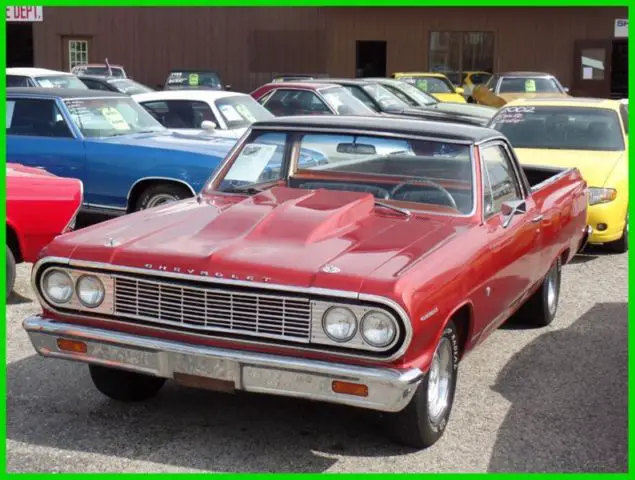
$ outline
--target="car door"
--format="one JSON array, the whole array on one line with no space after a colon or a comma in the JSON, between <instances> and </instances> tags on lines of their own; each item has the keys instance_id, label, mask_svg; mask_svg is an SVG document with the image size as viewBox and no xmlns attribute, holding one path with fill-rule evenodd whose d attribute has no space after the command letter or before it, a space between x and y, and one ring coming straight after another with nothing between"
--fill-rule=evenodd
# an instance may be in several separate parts
<instances>
[{"instance_id":1,"label":"car door","mask_svg":"<svg viewBox=\"0 0 635 480\"><path fill-rule=\"evenodd\" d=\"M62 113L61 107L54 99L40 98L8 97L6 103L7 161L19 163L29 166L41 168L57 176L76 178L86 182L85 153L85 148L82 140L77 136L68 120Z\"/></svg>"},{"instance_id":2,"label":"car door","mask_svg":"<svg viewBox=\"0 0 635 480\"><path fill-rule=\"evenodd\" d=\"M492 274L485 288L487 298L485 304L489 319L489 328L496 328L509 313L516 308L535 281L540 261L541 242L540 227L542 219L524 181L513 160L507 145L501 141L487 143L480 150L483 179L483 208L484 226L489 255L489 268ZM503 204L513 202L523 202L520 211L516 214L508 216L503 213Z\"/></svg>"}]
</instances>

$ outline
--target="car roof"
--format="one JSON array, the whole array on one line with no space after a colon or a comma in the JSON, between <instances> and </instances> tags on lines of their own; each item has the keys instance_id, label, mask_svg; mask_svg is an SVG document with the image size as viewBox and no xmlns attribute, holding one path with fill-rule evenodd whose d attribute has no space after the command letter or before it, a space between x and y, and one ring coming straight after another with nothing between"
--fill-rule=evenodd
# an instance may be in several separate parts
<instances>
[{"instance_id":1,"label":"car roof","mask_svg":"<svg viewBox=\"0 0 635 480\"><path fill-rule=\"evenodd\" d=\"M311 79L312 80L300 80L288 82L270 82L262 86L272 86L277 89L281 89L287 88L291 89L296 88L300 89L315 90L328 87L336 87L340 86L336 83L332 83L328 81L315 80Z\"/></svg>"},{"instance_id":2,"label":"car roof","mask_svg":"<svg viewBox=\"0 0 635 480\"><path fill-rule=\"evenodd\" d=\"M349 85L365 85L374 83L378 83L376 81L364 78L327 78L323 79L313 79L306 82L300 81L298 82L305 83L313 83L322 85L326 83L330 83L336 85L348 84Z\"/></svg>"},{"instance_id":3,"label":"car roof","mask_svg":"<svg viewBox=\"0 0 635 480\"><path fill-rule=\"evenodd\" d=\"M87 64L75 65L75 67L80 67L78 68L85 67L106 67L108 66L104 63L91 63ZM112 67L119 68L123 68L122 65L114 64L109 64L111 68Z\"/></svg>"},{"instance_id":4,"label":"car roof","mask_svg":"<svg viewBox=\"0 0 635 480\"><path fill-rule=\"evenodd\" d=\"M512 71L508 72L502 72L497 75L507 77L554 77L554 75L549 73L544 72L524 71Z\"/></svg>"},{"instance_id":5,"label":"car roof","mask_svg":"<svg viewBox=\"0 0 635 480\"><path fill-rule=\"evenodd\" d=\"M608 109L617 110L620 108L621 102L617 100L588 97L571 97L567 98L557 97L539 97L535 98L520 98L509 102L501 108L512 106L554 106L571 107Z\"/></svg>"},{"instance_id":6,"label":"car roof","mask_svg":"<svg viewBox=\"0 0 635 480\"><path fill-rule=\"evenodd\" d=\"M198 89L192 90L167 90L135 94L131 96L136 100L142 101L149 100L191 100L214 101L222 98L243 96L250 96L246 94L238 92Z\"/></svg>"},{"instance_id":7,"label":"car roof","mask_svg":"<svg viewBox=\"0 0 635 480\"><path fill-rule=\"evenodd\" d=\"M414 76L424 76L429 77L444 78L448 78L444 74L436 72L397 72L393 75Z\"/></svg>"},{"instance_id":8,"label":"car roof","mask_svg":"<svg viewBox=\"0 0 635 480\"><path fill-rule=\"evenodd\" d=\"M120 93L108 91L85 89L51 88L45 88L39 87L35 88L27 87L9 87L6 89L7 95L12 94L18 94L22 96L31 96L57 98L88 98L111 97L128 97Z\"/></svg>"},{"instance_id":9,"label":"car roof","mask_svg":"<svg viewBox=\"0 0 635 480\"><path fill-rule=\"evenodd\" d=\"M394 133L427 137L431 137L464 143L476 143L493 138L504 138L500 132L489 128L438 121L431 121L415 119L406 119L376 116L341 116L333 115L317 116L310 115L306 116L275 117L269 120L256 122L251 126L255 129L262 128L272 128L276 129L293 128L348 130L366 131L370 132Z\"/></svg>"},{"instance_id":10,"label":"car roof","mask_svg":"<svg viewBox=\"0 0 635 480\"><path fill-rule=\"evenodd\" d=\"M33 77L42 76L57 75L61 75L74 76L74 74L67 72L48 69L40 68L30 68L15 67L11 68L6 68L6 75L13 75Z\"/></svg>"}]
</instances>

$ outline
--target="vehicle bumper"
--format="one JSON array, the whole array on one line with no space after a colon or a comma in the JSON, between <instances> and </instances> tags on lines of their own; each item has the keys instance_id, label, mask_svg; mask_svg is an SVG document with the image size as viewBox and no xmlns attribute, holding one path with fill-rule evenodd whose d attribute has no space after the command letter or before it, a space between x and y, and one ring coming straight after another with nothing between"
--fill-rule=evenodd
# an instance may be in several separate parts
<instances>
[{"instance_id":1,"label":"vehicle bumper","mask_svg":"<svg viewBox=\"0 0 635 480\"><path fill-rule=\"evenodd\" d=\"M587 224L593 228L593 232L589 239L589 244L602 244L612 242L620 239L624 233L625 223L625 210L618 205L611 203L607 203L590 206L587 211ZM606 226L603 230L602 223Z\"/></svg>"},{"instance_id":2,"label":"vehicle bumper","mask_svg":"<svg viewBox=\"0 0 635 480\"><path fill-rule=\"evenodd\" d=\"M32 316L24 320L23 325L36 351L42 356L69 360L112 367L165 378L181 378L186 375L192 378L217 380L234 385L232 389L316 400L387 412L401 411L410 401L423 377L423 372L417 368L404 370L376 367L364 367L284 356L241 351L189 344L58 322L39 316ZM367 386L367 395L363 397L333 392L334 381L361 384ZM77 340L87 345L85 354L61 350L58 345L58 339Z\"/></svg>"}]
</instances>

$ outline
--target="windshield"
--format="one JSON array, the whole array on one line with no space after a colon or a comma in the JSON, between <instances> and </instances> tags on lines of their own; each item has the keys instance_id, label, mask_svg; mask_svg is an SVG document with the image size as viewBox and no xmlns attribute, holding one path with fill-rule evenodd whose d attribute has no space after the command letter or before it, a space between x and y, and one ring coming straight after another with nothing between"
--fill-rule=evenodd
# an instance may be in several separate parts
<instances>
[{"instance_id":1,"label":"windshield","mask_svg":"<svg viewBox=\"0 0 635 480\"><path fill-rule=\"evenodd\" d=\"M388 85L384 85L388 88L392 87L393 89L402 91L406 95L412 99L413 99L416 104L420 106L424 106L431 105L439 103L439 101L429 94L422 91L410 84L406 82L401 82L398 86L392 84Z\"/></svg>"},{"instance_id":2,"label":"windshield","mask_svg":"<svg viewBox=\"0 0 635 480\"><path fill-rule=\"evenodd\" d=\"M82 89L88 89L88 87L77 77L73 75L54 75L50 76L42 76L33 78L34 82L39 86L45 88L59 88Z\"/></svg>"},{"instance_id":3,"label":"windshield","mask_svg":"<svg viewBox=\"0 0 635 480\"><path fill-rule=\"evenodd\" d=\"M347 90L340 86L320 89L319 92L333 109L340 115L371 115L376 113L355 97Z\"/></svg>"},{"instance_id":4,"label":"windshield","mask_svg":"<svg viewBox=\"0 0 635 480\"><path fill-rule=\"evenodd\" d=\"M457 144L442 141L420 140L387 136L371 136L343 133L317 133L303 134L300 140L297 168L282 168L286 147L293 137L283 132L266 132L254 130L239 149L226 173L207 187L206 192L220 191L230 193L248 192L249 187L267 188L277 184L297 188L314 190L321 189L372 194L380 201L404 208L468 215L474 210L474 187L473 168L469 145Z\"/></svg>"},{"instance_id":5,"label":"windshield","mask_svg":"<svg viewBox=\"0 0 635 480\"><path fill-rule=\"evenodd\" d=\"M382 108L397 107L401 108L409 106L408 104L400 99L395 95L385 88L379 84L370 84L362 86L363 90L371 96L373 100L380 104Z\"/></svg>"},{"instance_id":6,"label":"windshield","mask_svg":"<svg viewBox=\"0 0 635 480\"><path fill-rule=\"evenodd\" d=\"M118 79L116 80L110 80L109 83L115 87L118 91L130 95L153 92L154 90L146 86L131 80L127 79Z\"/></svg>"},{"instance_id":7,"label":"windshield","mask_svg":"<svg viewBox=\"0 0 635 480\"><path fill-rule=\"evenodd\" d=\"M131 134L164 131L164 127L147 112L144 108L129 97L104 97L100 98L80 98L64 100L73 121L85 137L111 137Z\"/></svg>"},{"instance_id":8,"label":"windshield","mask_svg":"<svg viewBox=\"0 0 635 480\"><path fill-rule=\"evenodd\" d=\"M166 89L189 89L204 88L220 90L222 89L220 78L216 72L204 71L172 71L169 76L166 82Z\"/></svg>"},{"instance_id":9,"label":"windshield","mask_svg":"<svg viewBox=\"0 0 635 480\"><path fill-rule=\"evenodd\" d=\"M448 80L437 77L431 77L414 76L410 77L402 77L400 80L407 82L422 91L429 94L442 93L455 93L454 88Z\"/></svg>"},{"instance_id":10,"label":"windshield","mask_svg":"<svg viewBox=\"0 0 635 480\"><path fill-rule=\"evenodd\" d=\"M499 89L499 93L564 93L555 79L547 77L537 77L529 78L525 77L521 78L509 77L503 77Z\"/></svg>"},{"instance_id":11,"label":"windshield","mask_svg":"<svg viewBox=\"0 0 635 480\"><path fill-rule=\"evenodd\" d=\"M625 149L617 112L606 109L575 107L540 107L528 106L502 108L492 120L491 126L506 136L515 148L582 150L597 150L613 151Z\"/></svg>"},{"instance_id":12,"label":"windshield","mask_svg":"<svg viewBox=\"0 0 635 480\"><path fill-rule=\"evenodd\" d=\"M261 121L268 120L274 117L270 112L263 107L251 97L247 95L227 97L215 100L215 104L223 119L228 129L232 129L245 128L257 121Z\"/></svg>"}]
</instances>

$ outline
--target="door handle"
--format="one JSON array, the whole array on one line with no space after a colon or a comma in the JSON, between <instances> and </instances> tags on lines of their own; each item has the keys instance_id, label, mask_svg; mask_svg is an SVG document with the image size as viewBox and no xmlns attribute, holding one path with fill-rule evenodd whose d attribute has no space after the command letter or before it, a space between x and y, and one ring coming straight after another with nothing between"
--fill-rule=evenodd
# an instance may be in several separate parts
<instances>
[{"instance_id":1,"label":"door handle","mask_svg":"<svg viewBox=\"0 0 635 480\"><path fill-rule=\"evenodd\" d=\"M534 223L538 223L542 221L544 217L543 215L539 215L537 216L536 216L531 220L533 224Z\"/></svg>"}]
</instances>

